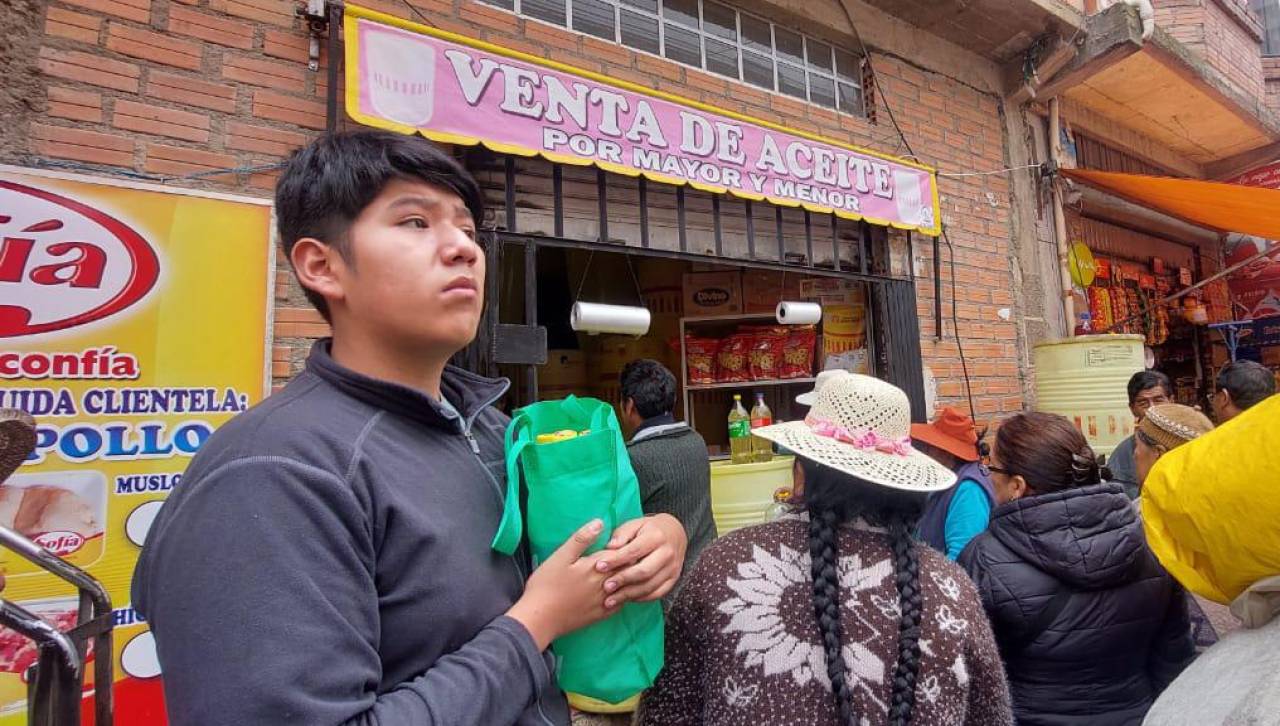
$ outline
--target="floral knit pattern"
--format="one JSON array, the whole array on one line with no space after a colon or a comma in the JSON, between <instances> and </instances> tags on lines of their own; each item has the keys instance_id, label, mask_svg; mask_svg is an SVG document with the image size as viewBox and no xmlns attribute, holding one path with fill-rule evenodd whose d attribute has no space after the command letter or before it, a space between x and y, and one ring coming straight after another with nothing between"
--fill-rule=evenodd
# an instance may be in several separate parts
<instances>
[{"instance_id":1,"label":"floral knit pattern","mask_svg":"<svg viewBox=\"0 0 1280 726\"><path fill-rule=\"evenodd\" d=\"M706 549L668 616L666 667L644 700L637 722L645 726L715 725L790 726L839 726L818 627L813 612L807 520L790 518L729 534ZM927 547L918 546L923 607L920 666L913 723L930 726L951 724L1004 725L1012 723L1007 685L991 631L975 589L961 569ZM845 527L839 534L839 569L844 661L860 724L886 724L897 652L899 608L891 554L885 533L864 527Z\"/></svg>"}]
</instances>

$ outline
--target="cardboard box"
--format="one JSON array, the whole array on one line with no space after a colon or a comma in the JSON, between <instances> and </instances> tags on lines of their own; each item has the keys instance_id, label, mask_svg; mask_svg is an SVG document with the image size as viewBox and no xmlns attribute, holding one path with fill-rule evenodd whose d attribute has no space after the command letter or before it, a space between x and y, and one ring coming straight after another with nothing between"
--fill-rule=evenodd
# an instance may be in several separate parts
<instances>
[{"instance_id":1,"label":"cardboard box","mask_svg":"<svg viewBox=\"0 0 1280 726\"><path fill-rule=\"evenodd\" d=\"M686 273L683 277L684 305L684 315L691 316L730 315L743 313L742 278L740 271L708 272Z\"/></svg>"},{"instance_id":2,"label":"cardboard box","mask_svg":"<svg viewBox=\"0 0 1280 726\"><path fill-rule=\"evenodd\" d=\"M796 274L786 274L777 271L761 270L747 270L742 273L742 284L744 303L744 312L748 314L765 314L774 312L779 302L786 300L800 300L800 276Z\"/></svg>"}]
</instances>

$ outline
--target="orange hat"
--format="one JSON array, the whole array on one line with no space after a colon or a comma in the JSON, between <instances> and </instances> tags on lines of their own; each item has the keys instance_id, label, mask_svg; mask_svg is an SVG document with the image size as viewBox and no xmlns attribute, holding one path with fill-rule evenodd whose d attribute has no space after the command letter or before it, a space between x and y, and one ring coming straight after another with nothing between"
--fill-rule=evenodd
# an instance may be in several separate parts
<instances>
[{"instance_id":1,"label":"orange hat","mask_svg":"<svg viewBox=\"0 0 1280 726\"><path fill-rule=\"evenodd\" d=\"M978 438L974 421L968 416L951 407L943 407L931 424L912 424L911 435L913 439L936 447L954 455L963 461L972 462L979 460L977 449Z\"/></svg>"}]
</instances>

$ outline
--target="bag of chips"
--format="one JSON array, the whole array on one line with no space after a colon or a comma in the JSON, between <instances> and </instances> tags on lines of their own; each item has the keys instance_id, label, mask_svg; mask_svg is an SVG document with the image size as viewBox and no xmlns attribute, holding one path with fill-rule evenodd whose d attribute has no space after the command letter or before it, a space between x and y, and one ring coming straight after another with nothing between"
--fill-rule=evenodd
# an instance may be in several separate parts
<instances>
[{"instance_id":1,"label":"bag of chips","mask_svg":"<svg viewBox=\"0 0 1280 726\"><path fill-rule=\"evenodd\" d=\"M750 380L749 357L752 340L752 335L739 333L733 335L721 341L716 358L717 366L716 380L720 383L733 383L746 382Z\"/></svg>"},{"instance_id":2,"label":"bag of chips","mask_svg":"<svg viewBox=\"0 0 1280 726\"><path fill-rule=\"evenodd\" d=\"M787 341L787 331L775 327L757 328L753 333L749 359L749 378L755 381L780 379L784 352Z\"/></svg>"},{"instance_id":3,"label":"bag of chips","mask_svg":"<svg viewBox=\"0 0 1280 726\"><path fill-rule=\"evenodd\" d=\"M686 365L688 372L689 383L697 385L712 384L717 383L716 366L716 359L720 341L714 339L687 337L686 342Z\"/></svg>"},{"instance_id":4,"label":"bag of chips","mask_svg":"<svg viewBox=\"0 0 1280 726\"><path fill-rule=\"evenodd\" d=\"M793 326L788 328L779 377L783 379L808 378L813 376L814 359L817 339L815 327L811 326Z\"/></svg>"}]
</instances>

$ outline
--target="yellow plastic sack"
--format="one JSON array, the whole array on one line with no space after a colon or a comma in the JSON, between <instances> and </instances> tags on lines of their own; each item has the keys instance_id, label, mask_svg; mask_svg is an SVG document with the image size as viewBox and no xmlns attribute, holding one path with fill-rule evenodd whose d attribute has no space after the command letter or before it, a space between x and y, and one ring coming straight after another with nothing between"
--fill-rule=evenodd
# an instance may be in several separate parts
<instances>
[{"instance_id":1,"label":"yellow plastic sack","mask_svg":"<svg viewBox=\"0 0 1280 726\"><path fill-rule=\"evenodd\" d=\"M1225 605L1258 580L1280 574L1280 395L1270 398L1217 429L1162 456L1142 487L1142 512L1148 543L1166 569L1189 590Z\"/></svg>"}]
</instances>

